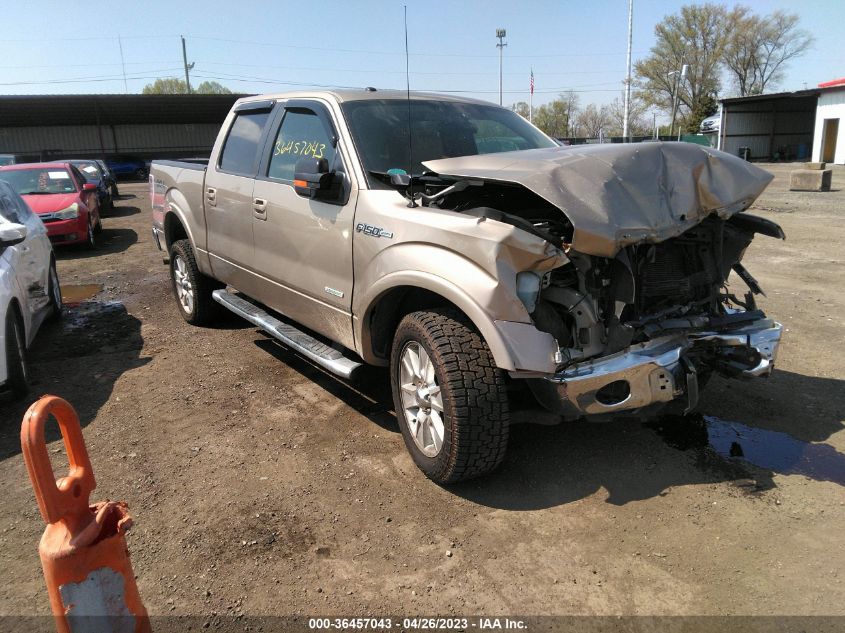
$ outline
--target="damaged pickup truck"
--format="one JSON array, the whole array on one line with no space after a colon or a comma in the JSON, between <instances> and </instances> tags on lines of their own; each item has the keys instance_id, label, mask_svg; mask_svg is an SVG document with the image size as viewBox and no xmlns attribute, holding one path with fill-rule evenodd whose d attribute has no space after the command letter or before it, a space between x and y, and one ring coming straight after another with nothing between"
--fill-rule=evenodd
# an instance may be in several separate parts
<instances>
[{"instance_id":1,"label":"damaged pickup truck","mask_svg":"<svg viewBox=\"0 0 845 633\"><path fill-rule=\"evenodd\" d=\"M728 154L684 142L560 147L514 112L481 102L434 95L366 90L254 96L237 101L222 127L208 162L154 161L150 177L155 239L170 265L173 288L181 314L192 325L212 322L223 305L326 370L348 379L364 363L388 367L397 418L408 450L425 475L442 484L484 474L502 462L508 441L510 393L529 390L541 405L566 419L652 414L667 406L690 411L712 373L744 380L770 374L783 328L755 306L761 288L740 261L755 235L784 238L777 224L744 212L772 179L767 172Z\"/></svg>"}]
</instances>

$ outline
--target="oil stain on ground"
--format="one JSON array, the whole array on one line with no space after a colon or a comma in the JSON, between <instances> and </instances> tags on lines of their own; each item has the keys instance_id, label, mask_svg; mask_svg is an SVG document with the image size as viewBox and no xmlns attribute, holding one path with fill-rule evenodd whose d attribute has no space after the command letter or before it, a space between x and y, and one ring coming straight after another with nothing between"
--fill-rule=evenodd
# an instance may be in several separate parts
<instances>
[{"instance_id":1,"label":"oil stain on ground","mask_svg":"<svg viewBox=\"0 0 845 633\"><path fill-rule=\"evenodd\" d=\"M658 433L669 445L682 450L709 448L722 457L731 461L743 460L758 467L782 474L793 474L802 475L817 481L829 481L845 487L845 454L838 452L831 444L803 442L785 433L752 427L736 422L722 420L714 416L699 415L684 416L666 416L646 425Z\"/></svg>"}]
</instances>

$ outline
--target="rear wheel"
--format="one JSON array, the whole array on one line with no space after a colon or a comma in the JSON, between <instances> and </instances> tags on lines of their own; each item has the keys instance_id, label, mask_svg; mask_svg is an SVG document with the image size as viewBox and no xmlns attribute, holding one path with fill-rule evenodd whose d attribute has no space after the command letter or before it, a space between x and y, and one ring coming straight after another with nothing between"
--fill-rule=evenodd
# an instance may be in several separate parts
<instances>
[{"instance_id":1,"label":"rear wheel","mask_svg":"<svg viewBox=\"0 0 845 633\"><path fill-rule=\"evenodd\" d=\"M452 310L434 310L408 314L399 324L394 339L391 357L391 379L395 408L405 444L418 467L433 481L443 484L456 482L485 474L496 468L503 460L507 447L509 427L509 412L504 372L497 368L487 345L462 314Z\"/></svg>"},{"instance_id":2,"label":"rear wheel","mask_svg":"<svg viewBox=\"0 0 845 633\"><path fill-rule=\"evenodd\" d=\"M173 243L170 250L170 268L173 291L182 316L188 323L195 325L206 325L212 322L220 315L221 307L212 298L213 290L224 287L221 283L201 273L198 269L192 247L189 240L185 239Z\"/></svg>"},{"instance_id":3,"label":"rear wheel","mask_svg":"<svg viewBox=\"0 0 845 633\"><path fill-rule=\"evenodd\" d=\"M7 386L14 398L21 398L28 393L28 369L26 359L26 347L24 330L17 311L13 308L7 312L5 328L7 375Z\"/></svg>"}]
</instances>

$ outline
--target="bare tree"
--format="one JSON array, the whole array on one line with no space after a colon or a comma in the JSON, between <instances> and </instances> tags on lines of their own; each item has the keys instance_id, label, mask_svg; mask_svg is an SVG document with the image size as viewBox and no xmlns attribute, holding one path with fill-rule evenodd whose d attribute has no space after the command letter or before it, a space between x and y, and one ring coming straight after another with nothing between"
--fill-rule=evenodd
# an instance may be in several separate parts
<instances>
[{"instance_id":1,"label":"bare tree","mask_svg":"<svg viewBox=\"0 0 845 633\"><path fill-rule=\"evenodd\" d=\"M629 117L629 135L634 136L645 136L651 132L651 122L646 119L646 113L649 107L638 93L632 92L630 100ZM620 97L616 97L607 107L608 124L605 132L612 136L622 136L624 127L624 94Z\"/></svg>"},{"instance_id":2,"label":"bare tree","mask_svg":"<svg viewBox=\"0 0 845 633\"><path fill-rule=\"evenodd\" d=\"M590 104L578 114L576 122L577 123L579 135L591 138L598 138L603 132L607 134L611 121L607 106L597 106L594 104Z\"/></svg>"}]
</instances>

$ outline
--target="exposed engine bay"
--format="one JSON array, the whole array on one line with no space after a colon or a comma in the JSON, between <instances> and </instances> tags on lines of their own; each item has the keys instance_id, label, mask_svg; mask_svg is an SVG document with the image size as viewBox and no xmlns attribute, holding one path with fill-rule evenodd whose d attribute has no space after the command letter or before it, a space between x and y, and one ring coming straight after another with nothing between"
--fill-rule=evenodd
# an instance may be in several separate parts
<instances>
[{"instance_id":1,"label":"exposed engine bay","mask_svg":"<svg viewBox=\"0 0 845 633\"><path fill-rule=\"evenodd\" d=\"M517 274L516 290L537 328L552 335L560 347L556 377L530 381L537 399L548 408L570 417L636 409L664 403L686 394L688 410L696 405L698 390L714 371L729 377L754 377L770 373L782 327L757 308L755 297L764 292L740 261L756 234L784 239L780 226L763 218L741 212L756 198L753 188L769 182L755 173L752 191L730 206L719 200L717 209L677 214L677 209L665 209L672 182L662 181L651 201L663 207L650 228L601 233L602 225L582 242L589 250L579 249L578 222L570 219L570 209L553 205L548 198L562 197L557 189L542 197L543 186L476 178L477 170L469 178L430 176L409 181L405 194L412 202L506 223L547 240L566 254L568 263L544 273L525 271ZM625 224L624 205L639 201L629 184L623 195L610 200L624 210L614 216L611 204L600 209L614 220L622 214L619 224ZM595 218L595 206L572 211L571 216L584 215L586 224ZM732 270L743 283L740 291L729 277ZM684 204L700 204L703 187L699 186L698 199ZM630 215L649 216L641 207ZM439 165L464 159L434 161Z\"/></svg>"}]
</instances>

